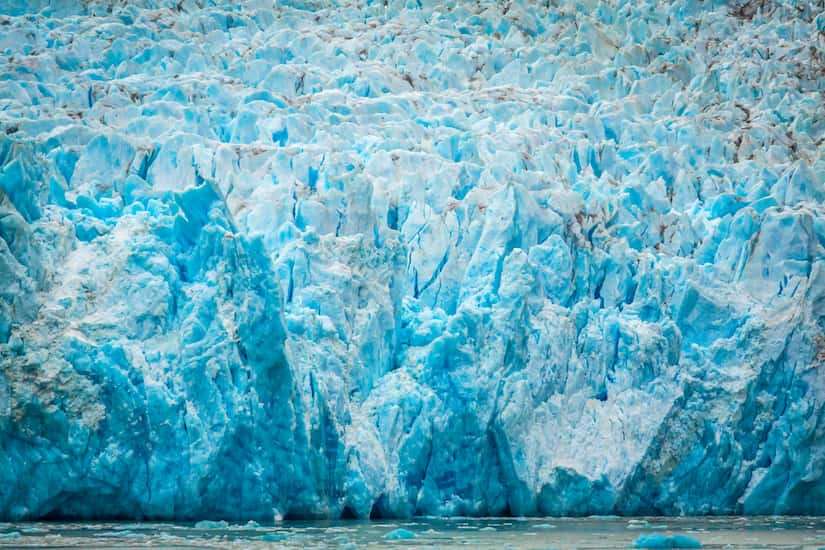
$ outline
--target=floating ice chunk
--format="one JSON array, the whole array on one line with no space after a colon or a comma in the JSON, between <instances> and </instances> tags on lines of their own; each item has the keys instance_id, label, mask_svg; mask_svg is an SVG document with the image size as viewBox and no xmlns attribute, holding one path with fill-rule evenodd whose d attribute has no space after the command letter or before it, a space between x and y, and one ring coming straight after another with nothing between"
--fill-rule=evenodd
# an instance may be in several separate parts
<instances>
[{"instance_id":1,"label":"floating ice chunk","mask_svg":"<svg viewBox=\"0 0 825 550\"><path fill-rule=\"evenodd\" d=\"M676 535L670 536L659 534L651 534L647 535L640 535L633 544L634 548L649 548L653 549L674 548L702 548L701 542L694 538L686 535Z\"/></svg>"},{"instance_id":2,"label":"floating ice chunk","mask_svg":"<svg viewBox=\"0 0 825 550\"><path fill-rule=\"evenodd\" d=\"M391 540L404 540L416 538L416 534L408 530L402 528L398 528L387 533L383 537L384 539Z\"/></svg>"}]
</instances>

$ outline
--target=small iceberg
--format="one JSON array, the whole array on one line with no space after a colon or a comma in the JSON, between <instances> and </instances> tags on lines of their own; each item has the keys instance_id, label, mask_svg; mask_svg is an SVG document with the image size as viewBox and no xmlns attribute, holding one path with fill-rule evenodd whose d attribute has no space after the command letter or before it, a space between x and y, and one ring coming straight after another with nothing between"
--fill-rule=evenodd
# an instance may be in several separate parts
<instances>
[{"instance_id":1,"label":"small iceberg","mask_svg":"<svg viewBox=\"0 0 825 550\"><path fill-rule=\"evenodd\" d=\"M387 533L383 536L384 539L391 540L404 540L416 538L416 535L412 532L408 530L402 528L398 528Z\"/></svg>"},{"instance_id":2,"label":"small iceberg","mask_svg":"<svg viewBox=\"0 0 825 550\"><path fill-rule=\"evenodd\" d=\"M678 535L670 536L659 534L651 534L649 535L642 535L637 538L633 546L635 548L658 549L670 549L674 548L685 549L703 548L701 542L695 538L685 535Z\"/></svg>"}]
</instances>

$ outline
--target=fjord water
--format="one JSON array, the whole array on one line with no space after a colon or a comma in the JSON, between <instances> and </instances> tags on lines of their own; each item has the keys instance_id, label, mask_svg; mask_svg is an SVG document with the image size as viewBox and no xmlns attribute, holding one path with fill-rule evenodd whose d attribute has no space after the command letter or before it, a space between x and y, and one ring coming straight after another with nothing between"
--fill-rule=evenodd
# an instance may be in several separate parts
<instances>
[{"instance_id":1,"label":"fjord water","mask_svg":"<svg viewBox=\"0 0 825 550\"><path fill-rule=\"evenodd\" d=\"M550 549L587 548L629 548L646 535L686 535L706 548L825 548L825 517L657 517L639 518L589 517L585 518L419 518L406 521L371 521L349 520L321 521L290 521L272 525L212 523L212 528L202 525L167 523L33 523L3 524L0 528L0 547L127 548L263 548L396 548L400 547ZM400 529L412 538L391 539L386 536Z\"/></svg>"}]
</instances>

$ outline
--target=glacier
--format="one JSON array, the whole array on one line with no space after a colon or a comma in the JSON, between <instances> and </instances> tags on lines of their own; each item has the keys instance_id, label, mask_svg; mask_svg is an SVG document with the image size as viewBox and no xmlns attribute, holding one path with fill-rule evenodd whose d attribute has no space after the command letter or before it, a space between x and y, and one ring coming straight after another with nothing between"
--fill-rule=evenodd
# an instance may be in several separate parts
<instances>
[{"instance_id":1,"label":"glacier","mask_svg":"<svg viewBox=\"0 0 825 550\"><path fill-rule=\"evenodd\" d=\"M818 2L685 0L409 1L0 0L0 519L103 518L243 520L355 517L635 514L825 514L825 16Z\"/></svg>"}]
</instances>

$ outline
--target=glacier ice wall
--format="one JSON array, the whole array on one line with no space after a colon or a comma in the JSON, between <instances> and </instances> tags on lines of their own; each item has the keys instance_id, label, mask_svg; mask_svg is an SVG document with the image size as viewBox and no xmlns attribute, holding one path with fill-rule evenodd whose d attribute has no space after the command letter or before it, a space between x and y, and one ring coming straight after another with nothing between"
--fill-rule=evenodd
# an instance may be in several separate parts
<instances>
[{"instance_id":1,"label":"glacier ice wall","mask_svg":"<svg viewBox=\"0 0 825 550\"><path fill-rule=\"evenodd\" d=\"M825 19L812 2L557 0L546 2L369 2L144 0L133 2L0 0L0 517L242 518L532 514L825 513Z\"/></svg>"}]
</instances>

